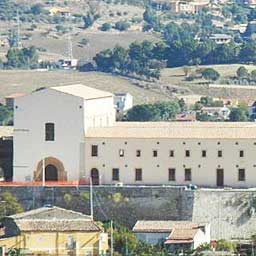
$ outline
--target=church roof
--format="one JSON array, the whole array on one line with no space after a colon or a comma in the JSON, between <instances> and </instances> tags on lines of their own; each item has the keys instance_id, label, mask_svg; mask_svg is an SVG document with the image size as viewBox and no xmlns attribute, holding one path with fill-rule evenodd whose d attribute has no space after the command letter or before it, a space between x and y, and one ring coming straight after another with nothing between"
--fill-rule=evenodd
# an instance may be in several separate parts
<instances>
[{"instance_id":1,"label":"church roof","mask_svg":"<svg viewBox=\"0 0 256 256\"><path fill-rule=\"evenodd\" d=\"M112 97L114 95L109 92L104 91L89 87L82 84L76 84L72 85L62 86L51 87L51 89L64 93L79 97L84 98L82 99L88 100L100 98Z\"/></svg>"},{"instance_id":2,"label":"church roof","mask_svg":"<svg viewBox=\"0 0 256 256\"><path fill-rule=\"evenodd\" d=\"M162 139L160 138L181 139L179 138L188 139L256 139L256 124L252 122L116 122L115 126L109 127L94 127L88 129L85 135L86 138L139 138L157 138Z\"/></svg>"}]
</instances>

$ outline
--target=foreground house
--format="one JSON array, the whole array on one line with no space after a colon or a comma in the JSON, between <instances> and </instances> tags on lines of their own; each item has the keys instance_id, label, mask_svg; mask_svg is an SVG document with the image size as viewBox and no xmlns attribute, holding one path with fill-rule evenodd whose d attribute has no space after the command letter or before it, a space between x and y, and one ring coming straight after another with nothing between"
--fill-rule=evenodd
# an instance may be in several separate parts
<instances>
[{"instance_id":1,"label":"foreground house","mask_svg":"<svg viewBox=\"0 0 256 256\"><path fill-rule=\"evenodd\" d=\"M138 239L147 243L154 245L161 243L165 245L168 249L168 250L172 252L184 249L195 249L202 244L206 243L210 243L210 224L198 224L187 221L138 221L133 228L134 233Z\"/></svg>"},{"instance_id":2,"label":"foreground house","mask_svg":"<svg viewBox=\"0 0 256 256\"><path fill-rule=\"evenodd\" d=\"M0 236L0 248L7 252L11 249L21 249L28 254L39 255L98 255L107 251L108 245L108 240L107 235L103 233L100 227L92 220L90 216L56 207L45 207L37 209L3 218Z\"/></svg>"},{"instance_id":3,"label":"foreground house","mask_svg":"<svg viewBox=\"0 0 256 256\"><path fill-rule=\"evenodd\" d=\"M31 181L42 181L44 176L46 181L76 181L87 180L90 176L94 185L108 184L157 185L161 184L172 185L184 185L193 184L206 187L256 187L255 163L256 147L256 123L210 122L115 122L114 94L78 84L74 85L48 88L35 91L28 95L15 99L14 114L14 181L22 182Z\"/></svg>"}]
</instances>

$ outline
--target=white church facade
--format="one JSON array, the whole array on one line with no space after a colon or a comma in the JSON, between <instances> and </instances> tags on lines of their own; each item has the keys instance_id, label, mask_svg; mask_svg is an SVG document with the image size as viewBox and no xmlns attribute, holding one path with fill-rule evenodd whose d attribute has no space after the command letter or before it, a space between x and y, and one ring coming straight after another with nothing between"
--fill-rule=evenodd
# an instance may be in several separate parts
<instances>
[{"instance_id":1,"label":"white church facade","mask_svg":"<svg viewBox=\"0 0 256 256\"><path fill-rule=\"evenodd\" d=\"M252 123L234 123L226 122L222 123L192 122L116 122L113 94L81 85L70 85L39 90L27 95L17 98L14 105L14 181L41 181L44 176L46 181L70 181L87 179L91 177L94 184L165 185L182 185L193 184L206 187L221 187L225 186L238 187L256 187L256 125Z\"/></svg>"}]
</instances>

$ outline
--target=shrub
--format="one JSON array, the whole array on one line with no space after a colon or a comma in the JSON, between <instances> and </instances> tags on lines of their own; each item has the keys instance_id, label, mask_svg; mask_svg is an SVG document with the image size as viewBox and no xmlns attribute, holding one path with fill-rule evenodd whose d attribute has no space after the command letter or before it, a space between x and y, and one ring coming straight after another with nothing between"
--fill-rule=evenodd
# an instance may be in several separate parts
<instances>
[{"instance_id":1,"label":"shrub","mask_svg":"<svg viewBox=\"0 0 256 256\"><path fill-rule=\"evenodd\" d=\"M220 75L217 71L212 68L207 68L205 69L204 69L201 73L203 77L204 78L208 80L216 81L220 76Z\"/></svg>"},{"instance_id":2,"label":"shrub","mask_svg":"<svg viewBox=\"0 0 256 256\"><path fill-rule=\"evenodd\" d=\"M119 30L120 31L125 31L130 27L130 23L129 23L125 21L119 21L115 23L115 29Z\"/></svg>"},{"instance_id":3,"label":"shrub","mask_svg":"<svg viewBox=\"0 0 256 256\"><path fill-rule=\"evenodd\" d=\"M111 24L109 23L104 23L103 25L102 23L101 30L102 31L109 31L111 28Z\"/></svg>"},{"instance_id":4,"label":"shrub","mask_svg":"<svg viewBox=\"0 0 256 256\"><path fill-rule=\"evenodd\" d=\"M236 73L239 78L243 78L248 77L248 70L243 66L242 66L238 68L236 72Z\"/></svg>"}]
</instances>

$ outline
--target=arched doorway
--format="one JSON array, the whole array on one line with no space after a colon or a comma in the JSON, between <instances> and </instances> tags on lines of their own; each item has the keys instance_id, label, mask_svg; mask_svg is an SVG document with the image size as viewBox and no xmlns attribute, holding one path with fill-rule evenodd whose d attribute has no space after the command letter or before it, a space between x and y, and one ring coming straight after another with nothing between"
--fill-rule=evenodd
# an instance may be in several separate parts
<instances>
[{"instance_id":1,"label":"arched doorway","mask_svg":"<svg viewBox=\"0 0 256 256\"><path fill-rule=\"evenodd\" d=\"M95 185L99 185L99 173L98 169L94 168L92 169L91 170L91 174L92 184Z\"/></svg>"},{"instance_id":2,"label":"arched doorway","mask_svg":"<svg viewBox=\"0 0 256 256\"><path fill-rule=\"evenodd\" d=\"M47 157L44 159L45 171L45 181L66 181L67 179L67 173L62 162L59 160L53 157ZM43 160L41 160L37 165L36 171L34 173L34 181L42 181L43 177L42 178L43 168Z\"/></svg>"},{"instance_id":3,"label":"arched doorway","mask_svg":"<svg viewBox=\"0 0 256 256\"><path fill-rule=\"evenodd\" d=\"M58 171L56 167L54 165L50 164L46 166L45 169L45 181L58 181Z\"/></svg>"}]
</instances>

